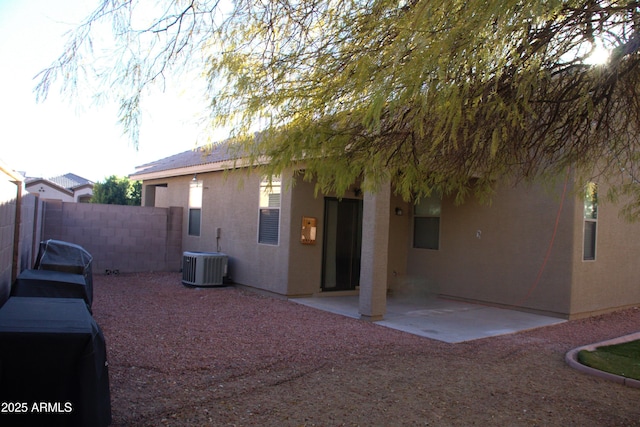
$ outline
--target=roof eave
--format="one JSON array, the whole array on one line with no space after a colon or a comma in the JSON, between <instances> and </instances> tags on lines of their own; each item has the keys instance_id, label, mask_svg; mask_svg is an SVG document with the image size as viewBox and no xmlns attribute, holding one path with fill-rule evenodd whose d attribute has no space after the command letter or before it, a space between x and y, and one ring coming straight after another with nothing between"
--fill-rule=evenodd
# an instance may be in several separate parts
<instances>
[{"instance_id":1,"label":"roof eave","mask_svg":"<svg viewBox=\"0 0 640 427\"><path fill-rule=\"evenodd\" d=\"M215 172L228 170L248 167L250 165L248 161L243 159L239 159L235 160L228 160L217 162L171 169L152 172L144 172L144 170L140 172L128 175L130 179L143 181L148 180L162 179L188 175L192 175L200 173Z\"/></svg>"},{"instance_id":2,"label":"roof eave","mask_svg":"<svg viewBox=\"0 0 640 427\"><path fill-rule=\"evenodd\" d=\"M1 160L0 161L0 171L1 171L6 175L14 182L18 182L22 183L25 180L23 176Z\"/></svg>"},{"instance_id":3,"label":"roof eave","mask_svg":"<svg viewBox=\"0 0 640 427\"><path fill-rule=\"evenodd\" d=\"M69 196L73 196L74 192L70 189L61 186L57 184L46 179L40 179L35 181L32 181L25 185L25 188L28 190L38 185L44 185L50 188L50 189L64 193Z\"/></svg>"}]
</instances>

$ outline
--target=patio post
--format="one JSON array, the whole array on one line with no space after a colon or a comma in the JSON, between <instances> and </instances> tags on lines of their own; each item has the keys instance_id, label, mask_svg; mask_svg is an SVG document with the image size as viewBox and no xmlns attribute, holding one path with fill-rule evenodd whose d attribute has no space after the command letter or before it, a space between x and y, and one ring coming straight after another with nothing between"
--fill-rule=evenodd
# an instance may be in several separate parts
<instances>
[{"instance_id":1,"label":"patio post","mask_svg":"<svg viewBox=\"0 0 640 427\"><path fill-rule=\"evenodd\" d=\"M363 206L362 242L360 283L359 312L362 319L373 321L382 320L386 311L387 274L389 236L390 204L391 191L389 183L384 183L376 193L364 193Z\"/></svg>"}]
</instances>

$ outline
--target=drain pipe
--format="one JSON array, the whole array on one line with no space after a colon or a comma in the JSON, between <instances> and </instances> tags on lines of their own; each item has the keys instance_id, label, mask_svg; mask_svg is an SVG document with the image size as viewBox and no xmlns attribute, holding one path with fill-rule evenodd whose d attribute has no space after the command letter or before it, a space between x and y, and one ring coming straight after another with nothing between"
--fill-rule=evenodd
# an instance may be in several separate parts
<instances>
[{"instance_id":1,"label":"drain pipe","mask_svg":"<svg viewBox=\"0 0 640 427\"><path fill-rule=\"evenodd\" d=\"M8 167L4 162L0 161L0 171L7 175L12 183L16 185L16 203L15 212L14 229L12 262L11 285L15 282L18 274L19 254L20 237L21 227L21 209L22 201L23 177L18 173Z\"/></svg>"}]
</instances>

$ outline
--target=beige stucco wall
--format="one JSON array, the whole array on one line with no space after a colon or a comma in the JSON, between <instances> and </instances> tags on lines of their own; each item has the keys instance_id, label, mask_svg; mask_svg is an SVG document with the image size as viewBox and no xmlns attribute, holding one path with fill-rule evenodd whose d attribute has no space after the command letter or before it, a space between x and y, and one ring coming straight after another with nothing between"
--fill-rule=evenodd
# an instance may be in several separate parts
<instances>
[{"instance_id":1,"label":"beige stucco wall","mask_svg":"<svg viewBox=\"0 0 640 427\"><path fill-rule=\"evenodd\" d=\"M40 182L40 183L28 185L26 189L29 193L33 194L43 199L52 200L59 200L65 202L75 202L77 201L72 193L66 192L50 186Z\"/></svg>"},{"instance_id":2,"label":"beige stucco wall","mask_svg":"<svg viewBox=\"0 0 640 427\"><path fill-rule=\"evenodd\" d=\"M640 241L627 237L639 233L640 224L628 224L618 218L616 209L605 204L600 207L598 230L597 257L595 262L582 262L582 202L573 191L570 180L563 198L564 180L553 185L507 184L498 187L490 203L483 204L471 199L457 206L451 198L443 198L439 250L416 249L412 247L413 214L411 205L392 194L389 206L389 227L387 287L393 294L425 297L431 294L542 313L567 318L640 303L640 291L634 270L635 254L640 253ZM260 173L249 174L245 171L227 173L220 172L198 173L197 178L203 181L202 223L200 236L188 236L188 210L184 214L182 226L182 246L184 251L222 251L230 256L229 274L234 282L288 296L310 295L321 291L325 194L314 195L314 184L298 180L291 186L290 175L284 175L280 215L280 238L278 246L257 243ZM143 204L163 207L188 205L189 188L193 175L144 181ZM317 220L317 239L314 245L301 244L300 237L303 216ZM154 191L146 191L147 187L157 185ZM360 198L349 192L347 198ZM396 216L396 207L403 211Z\"/></svg>"},{"instance_id":3,"label":"beige stucco wall","mask_svg":"<svg viewBox=\"0 0 640 427\"><path fill-rule=\"evenodd\" d=\"M188 236L188 210L185 209L183 224L183 251L223 252L229 256L229 276L236 283L254 287L280 294L288 294L288 259L291 217L290 213L291 193L287 186L287 177L283 178L280 215L280 233L278 245L258 244L259 189L260 173L249 174L245 171L233 172L221 172L198 173L197 178L203 182L203 193L200 236ZM172 206L188 206L189 188L193 175L145 181L143 205L148 205L150 200L147 186L156 185L155 206L163 207ZM217 240L217 229L220 229L220 238Z\"/></svg>"},{"instance_id":4,"label":"beige stucco wall","mask_svg":"<svg viewBox=\"0 0 640 427\"><path fill-rule=\"evenodd\" d=\"M596 235L596 259L592 261L582 261L583 233L583 204L577 202L573 213L576 224L573 237L576 248L573 258L573 275L571 309L572 317L582 317L617 308L621 308L640 304L640 276L637 268L640 256L640 222L629 222L618 215L623 202L616 204L606 201L604 196L608 189L605 183L599 183L599 194L598 219Z\"/></svg>"},{"instance_id":5,"label":"beige stucco wall","mask_svg":"<svg viewBox=\"0 0 640 427\"><path fill-rule=\"evenodd\" d=\"M289 255L290 259L289 270L289 295L309 295L319 292L321 287L324 225L324 196L314 197L314 183L304 182L300 178L291 189L292 196L291 213L291 229L290 234L292 238ZM302 222L302 216L316 218L317 229L316 233L317 239L315 244L301 244Z\"/></svg>"},{"instance_id":6,"label":"beige stucco wall","mask_svg":"<svg viewBox=\"0 0 640 427\"><path fill-rule=\"evenodd\" d=\"M260 172L249 173L244 170L237 172L219 172L197 173L197 179L203 181L203 196L201 236L188 236L188 212L185 211L183 226L183 251L219 251L229 255L229 274L233 282L288 296L308 296L320 291L322 276L323 241L324 225L324 194L315 195L315 184L298 179L292 184L290 173L283 176L282 189L279 245L258 244L258 217ZM161 179L145 180L143 184L143 205L154 204L159 207L176 206L187 206L189 186L194 175ZM315 245L301 244L302 217L314 217L317 222L317 239ZM361 199L362 195L354 196L355 185L345 197ZM220 240L215 239L218 227L220 231Z\"/></svg>"},{"instance_id":7,"label":"beige stucco wall","mask_svg":"<svg viewBox=\"0 0 640 427\"><path fill-rule=\"evenodd\" d=\"M87 186L87 187L80 188L75 191L73 197L74 202L79 202L82 197L85 196L92 196L93 192L92 188Z\"/></svg>"},{"instance_id":8,"label":"beige stucco wall","mask_svg":"<svg viewBox=\"0 0 640 427\"><path fill-rule=\"evenodd\" d=\"M412 243L411 237L412 227L411 217L412 205L404 201L398 196L392 193L390 206L389 231L388 273L387 275L388 289L396 294L408 290L409 288L407 272L407 261L409 249ZM396 214L396 207L402 211Z\"/></svg>"},{"instance_id":9,"label":"beige stucco wall","mask_svg":"<svg viewBox=\"0 0 640 427\"><path fill-rule=\"evenodd\" d=\"M289 283L288 296L302 296L315 294L321 291L323 259L325 198L336 198L334 193L329 194L315 193L315 182L305 182L299 177L291 188L291 195L290 234L291 238L289 258L290 262L288 279ZM311 217L316 219L317 229L316 233L317 239L314 245L301 244L302 217ZM355 183L343 194L343 199L363 200L363 194L359 191L360 183Z\"/></svg>"},{"instance_id":10,"label":"beige stucco wall","mask_svg":"<svg viewBox=\"0 0 640 427\"><path fill-rule=\"evenodd\" d=\"M570 312L570 288L572 271L574 200L570 196L564 199L559 224L554 238L556 218L561 204L561 184L553 192L537 186L520 185L516 187L504 185L498 188L490 204L481 204L474 200L467 200L464 204L456 206L451 198L444 197L442 206L439 250L412 249L412 215L407 216L409 231L407 274L403 286L410 292L439 294L456 298L506 306L514 306L564 317ZM553 248L545 262L547 250L552 239L554 244Z\"/></svg>"}]
</instances>

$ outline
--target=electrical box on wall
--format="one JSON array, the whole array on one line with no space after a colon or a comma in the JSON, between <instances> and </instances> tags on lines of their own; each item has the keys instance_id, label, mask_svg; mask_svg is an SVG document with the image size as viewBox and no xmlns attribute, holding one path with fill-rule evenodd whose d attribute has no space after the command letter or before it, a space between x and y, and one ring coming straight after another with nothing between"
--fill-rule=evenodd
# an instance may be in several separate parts
<instances>
[{"instance_id":1,"label":"electrical box on wall","mask_svg":"<svg viewBox=\"0 0 640 427\"><path fill-rule=\"evenodd\" d=\"M315 244L316 240L317 226L317 219L312 217L302 217L301 244Z\"/></svg>"}]
</instances>

